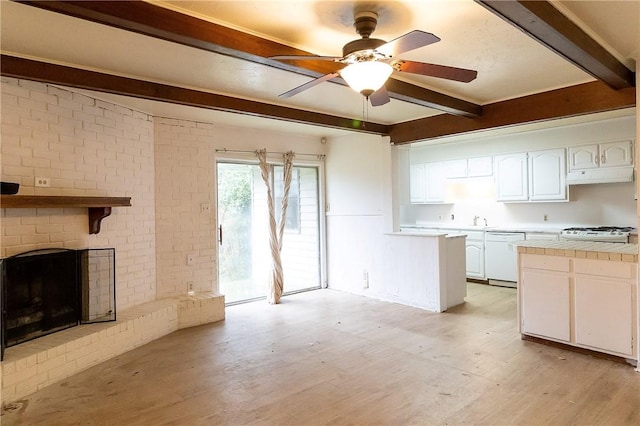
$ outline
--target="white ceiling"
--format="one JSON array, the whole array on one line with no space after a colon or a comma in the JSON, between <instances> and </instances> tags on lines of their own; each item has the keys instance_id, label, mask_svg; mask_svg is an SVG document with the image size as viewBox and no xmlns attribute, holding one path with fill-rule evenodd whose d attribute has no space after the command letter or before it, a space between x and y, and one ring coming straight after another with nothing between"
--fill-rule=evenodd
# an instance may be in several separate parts
<instances>
[{"instance_id":1,"label":"white ceiling","mask_svg":"<svg viewBox=\"0 0 640 426\"><path fill-rule=\"evenodd\" d=\"M373 37L390 40L415 29L431 32L441 38L441 42L406 53L401 58L478 70L478 78L469 84L396 72L394 77L481 105L590 81L595 79L563 59L471 0L369 1L291 1L162 1L155 4L257 35L316 54L340 56L343 44L358 38L352 25L354 11L373 9L379 13L379 25ZM440 114L439 111L396 100L380 107L364 107L362 96L341 85L326 82L289 99L279 99L277 95L311 79L300 75L78 19L13 2L1 1L1 47L3 52L148 80L356 119L367 117L370 121L389 124ZM640 1L562 1L553 3L631 69L636 68L634 59L640 56L638 24L640 20ZM103 94L93 95L156 115L311 134L330 136L345 132L274 120L264 120L233 114Z\"/></svg>"}]
</instances>

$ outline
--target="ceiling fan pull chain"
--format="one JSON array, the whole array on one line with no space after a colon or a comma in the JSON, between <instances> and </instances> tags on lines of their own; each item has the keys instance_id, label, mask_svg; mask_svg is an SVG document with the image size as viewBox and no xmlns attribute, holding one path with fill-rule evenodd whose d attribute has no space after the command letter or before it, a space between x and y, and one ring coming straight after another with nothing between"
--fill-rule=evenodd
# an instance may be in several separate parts
<instances>
[{"instance_id":1,"label":"ceiling fan pull chain","mask_svg":"<svg viewBox=\"0 0 640 426\"><path fill-rule=\"evenodd\" d=\"M368 97L362 96L362 115L363 119L362 122L362 126L363 130L366 126L366 123L368 119L368 101L369 101Z\"/></svg>"}]
</instances>

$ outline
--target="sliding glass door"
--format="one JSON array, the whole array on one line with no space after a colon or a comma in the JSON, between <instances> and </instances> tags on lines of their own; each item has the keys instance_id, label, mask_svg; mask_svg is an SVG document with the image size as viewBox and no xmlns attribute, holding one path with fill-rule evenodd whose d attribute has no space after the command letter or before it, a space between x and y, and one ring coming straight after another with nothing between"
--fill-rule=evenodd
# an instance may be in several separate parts
<instances>
[{"instance_id":1,"label":"sliding glass door","mask_svg":"<svg viewBox=\"0 0 640 426\"><path fill-rule=\"evenodd\" d=\"M219 292L225 295L226 303L234 303L266 297L271 265L267 201L267 189L260 175L260 170L257 165L227 162L217 162L218 199L218 223L220 228L219 263ZM318 168L294 166L285 223L285 230L281 255L284 273L284 294L320 287L320 241ZM272 166L271 188L275 203L276 219L280 221L280 209L283 193L283 172L281 166Z\"/></svg>"}]
</instances>

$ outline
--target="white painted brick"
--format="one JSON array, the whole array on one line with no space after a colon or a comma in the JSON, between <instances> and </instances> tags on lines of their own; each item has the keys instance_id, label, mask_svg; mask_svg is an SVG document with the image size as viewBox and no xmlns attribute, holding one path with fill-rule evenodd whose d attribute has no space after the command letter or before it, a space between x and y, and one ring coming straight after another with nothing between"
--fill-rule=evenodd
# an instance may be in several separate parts
<instances>
[{"instance_id":1,"label":"white painted brick","mask_svg":"<svg viewBox=\"0 0 640 426\"><path fill-rule=\"evenodd\" d=\"M47 93L47 84L34 81L20 79L19 82L20 85L31 90Z\"/></svg>"},{"instance_id":2,"label":"white painted brick","mask_svg":"<svg viewBox=\"0 0 640 426\"><path fill-rule=\"evenodd\" d=\"M32 90L29 94L30 99L34 101L41 102L48 104L56 105L58 102L58 97L52 95L47 92L41 92L38 90Z\"/></svg>"},{"instance_id":3,"label":"white painted brick","mask_svg":"<svg viewBox=\"0 0 640 426\"><path fill-rule=\"evenodd\" d=\"M2 122L2 136L8 135L10 136L14 135L19 137L30 136L32 135L32 128L23 127L18 124L11 124Z\"/></svg>"},{"instance_id":4,"label":"white painted brick","mask_svg":"<svg viewBox=\"0 0 640 426\"><path fill-rule=\"evenodd\" d=\"M95 99L89 97L82 94L77 93L73 92L75 93L72 93L72 98L74 101L79 103L83 105L95 105Z\"/></svg>"},{"instance_id":5,"label":"white painted brick","mask_svg":"<svg viewBox=\"0 0 640 426\"><path fill-rule=\"evenodd\" d=\"M69 91L58 87L52 86L47 86L47 93L48 93L57 97L57 98L70 99L72 98L72 92Z\"/></svg>"},{"instance_id":6,"label":"white painted brick","mask_svg":"<svg viewBox=\"0 0 640 426\"><path fill-rule=\"evenodd\" d=\"M134 206L129 208L115 208L113 214L103 221L101 234L87 235L86 209L2 209L2 224L3 243L0 252L3 256L42 247L116 247L118 319L122 311L163 295L184 293L181 283L187 274L182 261L175 264L175 278L171 278L159 289L155 279L165 271L156 270L157 228L168 232L162 246L166 253L157 253L158 258L170 252L172 238L185 238L176 245L188 247L188 241L200 235L215 235L212 230L192 218L188 223L189 228L181 230L175 221L175 214L187 214L190 207L179 207L194 196L196 200L205 199L201 179L213 180L213 151L210 145L215 136L213 126L172 119L155 119L146 114L39 83L27 82L22 86L21 81L3 77L3 105L2 126L3 143L21 150L3 149L3 175L19 178L25 187L20 189L34 193L98 193L102 195L131 196ZM124 335L117 338L116 327L106 331L110 343L96 342L99 352L82 354L82 347L65 354L65 363L43 372L38 383L21 383L21 391L46 385L78 367L76 359L82 357L81 367L115 353L110 348L115 347L128 349L176 329L178 325L177 307L169 320L166 313L155 315L138 334L125 327ZM47 171L55 188L32 188L36 169L38 173ZM35 242L21 239L24 234L47 236L51 241ZM15 221L24 216L51 221L25 225ZM171 190L160 200L154 190L167 181ZM197 176L176 184L172 176L193 173ZM181 190L181 185L192 185L189 193L174 199L173 195ZM213 239L210 247L198 242L199 249L205 253L215 249ZM16 386L3 383L3 390L9 389L10 395L17 395ZM178 146L183 148L181 163L176 165ZM213 269L209 266L197 273L206 275ZM156 217L167 222L157 227ZM155 204L167 206L156 212ZM57 350L48 349L54 360ZM24 118L25 127L20 125L20 117ZM195 127L197 135L188 133Z\"/></svg>"},{"instance_id":7,"label":"white painted brick","mask_svg":"<svg viewBox=\"0 0 640 426\"><path fill-rule=\"evenodd\" d=\"M18 98L18 105L25 108L32 110L46 111L46 103L41 101L36 101L29 98Z\"/></svg>"},{"instance_id":8,"label":"white painted brick","mask_svg":"<svg viewBox=\"0 0 640 426\"><path fill-rule=\"evenodd\" d=\"M3 97L2 101L5 102L4 95L11 95L15 97L25 98L29 98L29 89L15 84L8 83L6 84L2 84L1 90Z\"/></svg>"}]
</instances>

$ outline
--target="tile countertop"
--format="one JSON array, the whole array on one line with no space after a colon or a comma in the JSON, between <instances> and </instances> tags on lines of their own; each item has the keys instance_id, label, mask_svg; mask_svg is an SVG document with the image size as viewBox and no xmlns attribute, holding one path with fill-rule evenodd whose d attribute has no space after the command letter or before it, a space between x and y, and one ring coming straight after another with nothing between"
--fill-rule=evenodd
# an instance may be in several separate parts
<instances>
[{"instance_id":1,"label":"tile countertop","mask_svg":"<svg viewBox=\"0 0 640 426\"><path fill-rule=\"evenodd\" d=\"M516 225L494 226L486 226L462 225L454 223L440 222L439 223L427 224L409 224L399 226L402 228L419 230L424 229L448 229L471 230L501 232L528 232L545 233L558 234L567 227L549 227L530 225Z\"/></svg>"},{"instance_id":2,"label":"tile countertop","mask_svg":"<svg viewBox=\"0 0 640 426\"><path fill-rule=\"evenodd\" d=\"M559 234L564 229L573 226L571 225L559 226L550 226L531 224L514 224L498 226L484 226L480 225L476 226L472 225L464 225L448 222L436 222L432 223L425 223L400 225L401 228L420 230L429 229L449 229L470 230L474 230L492 232L519 232ZM634 235L638 235L638 230L635 229L629 234ZM574 226L597 226L595 225L573 225Z\"/></svg>"},{"instance_id":3,"label":"tile countertop","mask_svg":"<svg viewBox=\"0 0 640 426\"><path fill-rule=\"evenodd\" d=\"M559 256L603 260L619 261L637 263L638 261L638 244L618 243L591 242L585 241L564 241L526 240L511 243L519 253L535 254Z\"/></svg>"},{"instance_id":4,"label":"tile countertop","mask_svg":"<svg viewBox=\"0 0 640 426\"><path fill-rule=\"evenodd\" d=\"M408 236L429 237L436 237L443 236L448 239L457 238L465 238L467 235L453 235L433 230L434 231L427 231L405 232L400 232L388 233L385 235L400 236Z\"/></svg>"}]
</instances>

